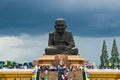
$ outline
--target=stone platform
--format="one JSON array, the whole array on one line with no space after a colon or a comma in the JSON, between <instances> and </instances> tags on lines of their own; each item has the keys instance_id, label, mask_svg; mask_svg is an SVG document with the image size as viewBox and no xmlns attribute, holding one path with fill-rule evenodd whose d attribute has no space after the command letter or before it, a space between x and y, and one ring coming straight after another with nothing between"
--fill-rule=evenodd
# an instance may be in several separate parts
<instances>
[{"instance_id":1,"label":"stone platform","mask_svg":"<svg viewBox=\"0 0 120 80\"><path fill-rule=\"evenodd\" d=\"M79 65L83 65L85 60L84 59L82 56L78 55L67 55L69 64L70 66L74 65L78 66ZM41 55L38 60L38 64L41 65L51 65L55 60L55 56L57 55Z\"/></svg>"}]
</instances>

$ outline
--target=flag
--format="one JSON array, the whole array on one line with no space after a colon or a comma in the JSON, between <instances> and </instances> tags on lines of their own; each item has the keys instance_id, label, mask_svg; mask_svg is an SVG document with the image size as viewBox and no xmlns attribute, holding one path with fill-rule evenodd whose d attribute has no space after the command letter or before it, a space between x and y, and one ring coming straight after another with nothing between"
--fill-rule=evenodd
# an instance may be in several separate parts
<instances>
[{"instance_id":1,"label":"flag","mask_svg":"<svg viewBox=\"0 0 120 80\"><path fill-rule=\"evenodd\" d=\"M36 66L35 66L32 73L37 73L37 71L38 67Z\"/></svg>"},{"instance_id":2,"label":"flag","mask_svg":"<svg viewBox=\"0 0 120 80\"><path fill-rule=\"evenodd\" d=\"M88 72L85 72L86 78L86 80L90 80L90 78L88 77L90 77Z\"/></svg>"},{"instance_id":3,"label":"flag","mask_svg":"<svg viewBox=\"0 0 120 80\"><path fill-rule=\"evenodd\" d=\"M32 73L34 73L32 77L32 80L36 80L37 74L37 69L38 71L37 64L34 68Z\"/></svg>"},{"instance_id":4,"label":"flag","mask_svg":"<svg viewBox=\"0 0 120 80\"><path fill-rule=\"evenodd\" d=\"M87 68L88 69L86 64L85 66L84 64L84 68L85 72L87 72Z\"/></svg>"},{"instance_id":5,"label":"flag","mask_svg":"<svg viewBox=\"0 0 120 80\"><path fill-rule=\"evenodd\" d=\"M86 80L91 80L88 78L86 78Z\"/></svg>"},{"instance_id":6,"label":"flag","mask_svg":"<svg viewBox=\"0 0 120 80\"><path fill-rule=\"evenodd\" d=\"M36 80L36 78L32 78L32 80Z\"/></svg>"},{"instance_id":7,"label":"flag","mask_svg":"<svg viewBox=\"0 0 120 80\"><path fill-rule=\"evenodd\" d=\"M89 76L90 77L87 69L88 69L86 65L84 65L84 71L83 72L84 76L83 74L84 78L84 79L89 80L90 80Z\"/></svg>"},{"instance_id":8,"label":"flag","mask_svg":"<svg viewBox=\"0 0 120 80\"><path fill-rule=\"evenodd\" d=\"M4 66L4 62L2 61L0 61L1 68L2 67Z\"/></svg>"},{"instance_id":9,"label":"flag","mask_svg":"<svg viewBox=\"0 0 120 80\"><path fill-rule=\"evenodd\" d=\"M97 63L93 62L93 66L96 66L96 64Z\"/></svg>"},{"instance_id":10,"label":"flag","mask_svg":"<svg viewBox=\"0 0 120 80\"><path fill-rule=\"evenodd\" d=\"M32 76L32 80L36 80L37 74L35 72Z\"/></svg>"},{"instance_id":11,"label":"flag","mask_svg":"<svg viewBox=\"0 0 120 80\"><path fill-rule=\"evenodd\" d=\"M22 66L24 66L24 62L21 62Z\"/></svg>"},{"instance_id":12,"label":"flag","mask_svg":"<svg viewBox=\"0 0 120 80\"><path fill-rule=\"evenodd\" d=\"M114 63L115 66L119 65L117 64L119 63Z\"/></svg>"},{"instance_id":13,"label":"flag","mask_svg":"<svg viewBox=\"0 0 120 80\"><path fill-rule=\"evenodd\" d=\"M4 64L4 66L7 66L8 65L8 61L7 60Z\"/></svg>"},{"instance_id":14,"label":"flag","mask_svg":"<svg viewBox=\"0 0 120 80\"><path fill-rule=\"evenodd\" d=\"M101 64L101 62L99 62L98 61L97 66L100 66Z\"/></svg>"},{"instance_id":15,"label":"flag","mask_svg":"<svg viewBox=\"0 0 120 80\"><path fill-rule=\"evenodd\" d=\"M32 78L35 78L36 76L36 74L32 75Z\"/></svg>"},{"instance_id":16,"label":"flag","mask_svg":"<svg viewBox=\"0 0 120 80\"><path fill-rule=\"evenodd\" d=\"M104 66L106 66L107 65L104 61Z\"/></svg>"},{"instance_id":17,"label":"flag","mask_svg":"<svg viewBox=\"0 0 120 80\"><path fill-rule=\"evenodd\" d=\"M110 61L109 66L112 66L112 63Z\"/></svg>"}]
</instances>

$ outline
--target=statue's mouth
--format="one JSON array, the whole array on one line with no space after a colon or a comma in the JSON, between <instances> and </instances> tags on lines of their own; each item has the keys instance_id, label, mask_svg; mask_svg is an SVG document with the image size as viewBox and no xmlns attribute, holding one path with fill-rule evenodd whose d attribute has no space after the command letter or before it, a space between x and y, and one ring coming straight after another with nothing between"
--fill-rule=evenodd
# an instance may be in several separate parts
<instances>
[{"instance_id":1,"label":"statue's mouth","mask_svg":"<svg viewBox=\"0 0 120 80\"><path fill-rule=\"evenodd\" d=\"M57 29L56 32L60 33L64 33L64 29Z\"/></svg>"}]
</instances>

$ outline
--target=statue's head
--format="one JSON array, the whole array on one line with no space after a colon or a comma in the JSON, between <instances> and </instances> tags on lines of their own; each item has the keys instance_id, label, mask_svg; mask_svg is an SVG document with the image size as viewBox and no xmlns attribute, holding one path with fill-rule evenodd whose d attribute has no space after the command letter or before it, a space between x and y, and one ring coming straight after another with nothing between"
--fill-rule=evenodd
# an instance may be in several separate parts
<instances>
[{"instance_id":1,"label":"statue's head","mask_svg":"<svg viewBox=\"0 0 120 80\"><path fill-rule=\"evenodd\" d=\"M60 33L64 33L64 32L66 28L66 23L65 19L61 18L59 18L55 20L55 27L54 25L56 32Z\"/></svg>"}]
</instances>

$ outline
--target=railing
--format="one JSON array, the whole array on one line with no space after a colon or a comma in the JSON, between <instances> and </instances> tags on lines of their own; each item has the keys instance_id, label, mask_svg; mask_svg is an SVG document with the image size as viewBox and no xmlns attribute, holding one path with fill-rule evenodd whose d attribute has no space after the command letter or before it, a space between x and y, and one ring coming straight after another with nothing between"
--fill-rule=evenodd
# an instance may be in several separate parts
<instances>
[{"instance_id":1,"label":"railing","mask_svg":"<svg viewBox=\"0 0 120 80\"><path fill-rule=\"evenodd\" d=\"M34 69L0 69L0 80L32 80L32 76L34 75L33 70Z\"/></svg>"},{"instance_id":2,"label":"railing","mask_svg":"<svg viewBox=\"0 0 120 80\"><path fill-rule=\"evenodd\" d=\"M87 69L88 72L120 72L120 69Z\"/></svg>"},{"instance_id":3,"label":"railing","mask_svg":"<svg viewBox=\"0 0 120 80\"><path fill-rule=\"evenodd\" d=\"M0 80L32 80L32 76L34 75L33 70L35 69L0 69ZM114 69L87 69L87 71L89 75L89 80L120 80L120 70ZM70 76L73 76L72 73L69 73ZM49 74L51 74L50 72Z\"/></svg>"},{"instance_id":4,"label":"railing","mask_svg":"<svg viewBox=\"0 0 120 80\"><path fill-rule=\"evenodd\" d=\"M88 69L87 71L89 75L89 80L120 80L120 70L116 69Z\"/></svg>"}]
</instances>

